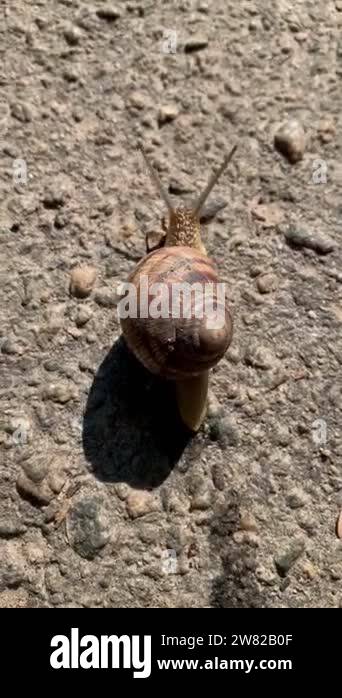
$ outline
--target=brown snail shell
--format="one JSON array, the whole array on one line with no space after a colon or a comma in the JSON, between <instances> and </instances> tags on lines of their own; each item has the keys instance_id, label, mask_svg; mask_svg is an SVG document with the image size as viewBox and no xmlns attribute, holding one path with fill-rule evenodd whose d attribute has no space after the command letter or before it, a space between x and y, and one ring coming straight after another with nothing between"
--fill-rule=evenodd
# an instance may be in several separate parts
<instances>
[{"instance_id":1,"label":"brown snail shell","mask_svg":"<svg viewBox=\"0 0 342 698\"><path fill-rule=\"evenodd\" d=\"M128 281L135 285L137 293L137 317L120 317L123 334L129 348L144 366L153 373L167 379L184 379L200 375L216 365L223 356L231 343L233 331L233 320L225 299L215 296L215 289L218 282L216 267L210 258L198 250L184 246L169 246L155 250L142 259L129 276ZM204 290L206 284L211 284L214 292L213 313L220 312L224 318L223 327L213 328L209 312L209 317L204 304L204 296L202 296L202 309L198 307L198 297L191 296L191 306L185 318L182 306L178 317L174 317L172 303L174 284L200 284ZM156 318L150 316L150 303L156 296L151 290L152 284L161 283L166 285L168 304L168 317ZM148 278L148 297L147 316L141 317L139 301L141 296L143 277Z\"/></svg>"}]
</instances>

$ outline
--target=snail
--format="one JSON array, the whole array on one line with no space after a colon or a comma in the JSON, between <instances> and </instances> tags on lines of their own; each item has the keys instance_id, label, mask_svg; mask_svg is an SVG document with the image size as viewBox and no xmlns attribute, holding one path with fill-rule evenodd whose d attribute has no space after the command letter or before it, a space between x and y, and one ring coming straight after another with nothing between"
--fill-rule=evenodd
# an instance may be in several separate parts
<instances>
[{"instance_id":1,"label":"snail","mask_svg":"<svg viewBox=\"0 0 342 698\"><path fill-rule=\"evenodd\" d=\"M129 349L148 371L174 383L178 410L182 421L191 432L198 432L205 418L208 398L209 372L223 357L232 341L233 333L233 318L224 294L218 292L220 284L215 263L208 255L201 234L201 213L208 196L235 153L237 144L226 157L217 172L213 173L207 185L192 208L174 207L144 149L140 149L151 177L168 209L168 223L165 227L165 234L155 248L139 261L128 277L128 285L132 285L136 293L136 313L120 312L120 322L123 336ZM184 290L191 289L190 295L184 296ZM183 287L183 295L174 292ZM198 293L192 293L194 286ZM210 303L205 302L210 297Z\"/></svg>"}]
</instances>

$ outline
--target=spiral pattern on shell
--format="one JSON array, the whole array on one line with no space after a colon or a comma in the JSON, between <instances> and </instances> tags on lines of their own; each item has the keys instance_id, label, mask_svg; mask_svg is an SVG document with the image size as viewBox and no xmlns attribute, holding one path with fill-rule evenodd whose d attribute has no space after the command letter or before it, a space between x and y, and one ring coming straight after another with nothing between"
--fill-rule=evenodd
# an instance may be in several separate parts
<instances>
[{"instance_id":1,"label":"spiral pattern on shell","mask_svg":"<svg viewBox=\"0 0 342 698\"><path fill-rule=\"evenodd\" d=\"M226 302L225 295L217 292L219 284L216 268L209 257L190 247L178 246L168 246L152 252L139 262L128 278L129 282L134 284L137 296L137 316L120 317L122 331L129 348L138 359L148 370L165 378L172 379L183 378L198 375L216 365L223 356L231 343L233 331L233 319ZM197 290L189 295L185 304L185 296L179 293L179 284L186 284ZM153 311L158 303L163 310L162 317L156 317ZM212 301L207 304L208 292ZM156 290L155 284L160 284L160 290Z\"/></svg>"}]
</instances>

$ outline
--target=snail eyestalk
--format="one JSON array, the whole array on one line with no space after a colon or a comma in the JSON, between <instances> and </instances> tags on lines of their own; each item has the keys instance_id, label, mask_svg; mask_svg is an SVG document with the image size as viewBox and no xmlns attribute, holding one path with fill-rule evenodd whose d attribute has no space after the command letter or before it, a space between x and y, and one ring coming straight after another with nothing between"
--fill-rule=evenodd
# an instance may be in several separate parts
<instances>
[{"instance_id":1,"label":"snail eyestalk","mask_svg":"<svg viewBox=\"0 0 342 698\"><path fill-rule=\"evenodd\" d=\"M151 161L144 150L142 146L139 146L139 150L140 149L148 169L152 180L156 186L170 213L171 214L174 210L170 199L166 191L163 186L159 177L152 165Z\"/></svg>"},{"instance_id":2,"label":"snail eyestalk","mask_svg":"<svg viewBox=\"0 0 342 698\"><path fill-rule=\"evenodd\" d=\"M207 198L220 177L221 175L228 165L236 151L238 146L235 144L229 154L225 158L222 164L216 173L213 173L206 187L200 196L194 208L194 214L199 215L202 208Z\"/></svg>"}]
</instances>

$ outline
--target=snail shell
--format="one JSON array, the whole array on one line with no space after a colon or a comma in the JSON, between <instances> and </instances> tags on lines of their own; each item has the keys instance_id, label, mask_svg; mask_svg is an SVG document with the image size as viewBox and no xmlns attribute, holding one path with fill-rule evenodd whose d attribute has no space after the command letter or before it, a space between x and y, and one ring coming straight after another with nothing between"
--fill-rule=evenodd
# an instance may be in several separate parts
<instances>
[{"instance_id":1,"label":"snail shell","mask_svg":"<svg viewBox=\"0 0 342 698\"><path fill-rule=\"evenodd\" d=\"M129 348L142 364L151 372L167 379L184 379L203 374L219 362L225 353L232 340L233 328L233 320L224 296L216 292L218 281L217 271L212 260L208 256L193 248L182 246L169 246L152 251L139 262L128 278L129 282L134 284L137 297L137 308L136 317L120 317L122 331ZM203 289L202 295L191 294L190 307L184 308L181 295L179 295L180 311L175 318L173 302L176 285L186 283ZM163 317L157 317L151 310L151 302L158 297L164 310ZM204 289L208 288L207 284L211 285L213 302L211 308L205 305ZM153 288L152 284L163 284L163 301ZM224 320L215 327L213 314ZM144 297L148 299L147 304L142 301Z\"/></svg>"}]
</instances>

